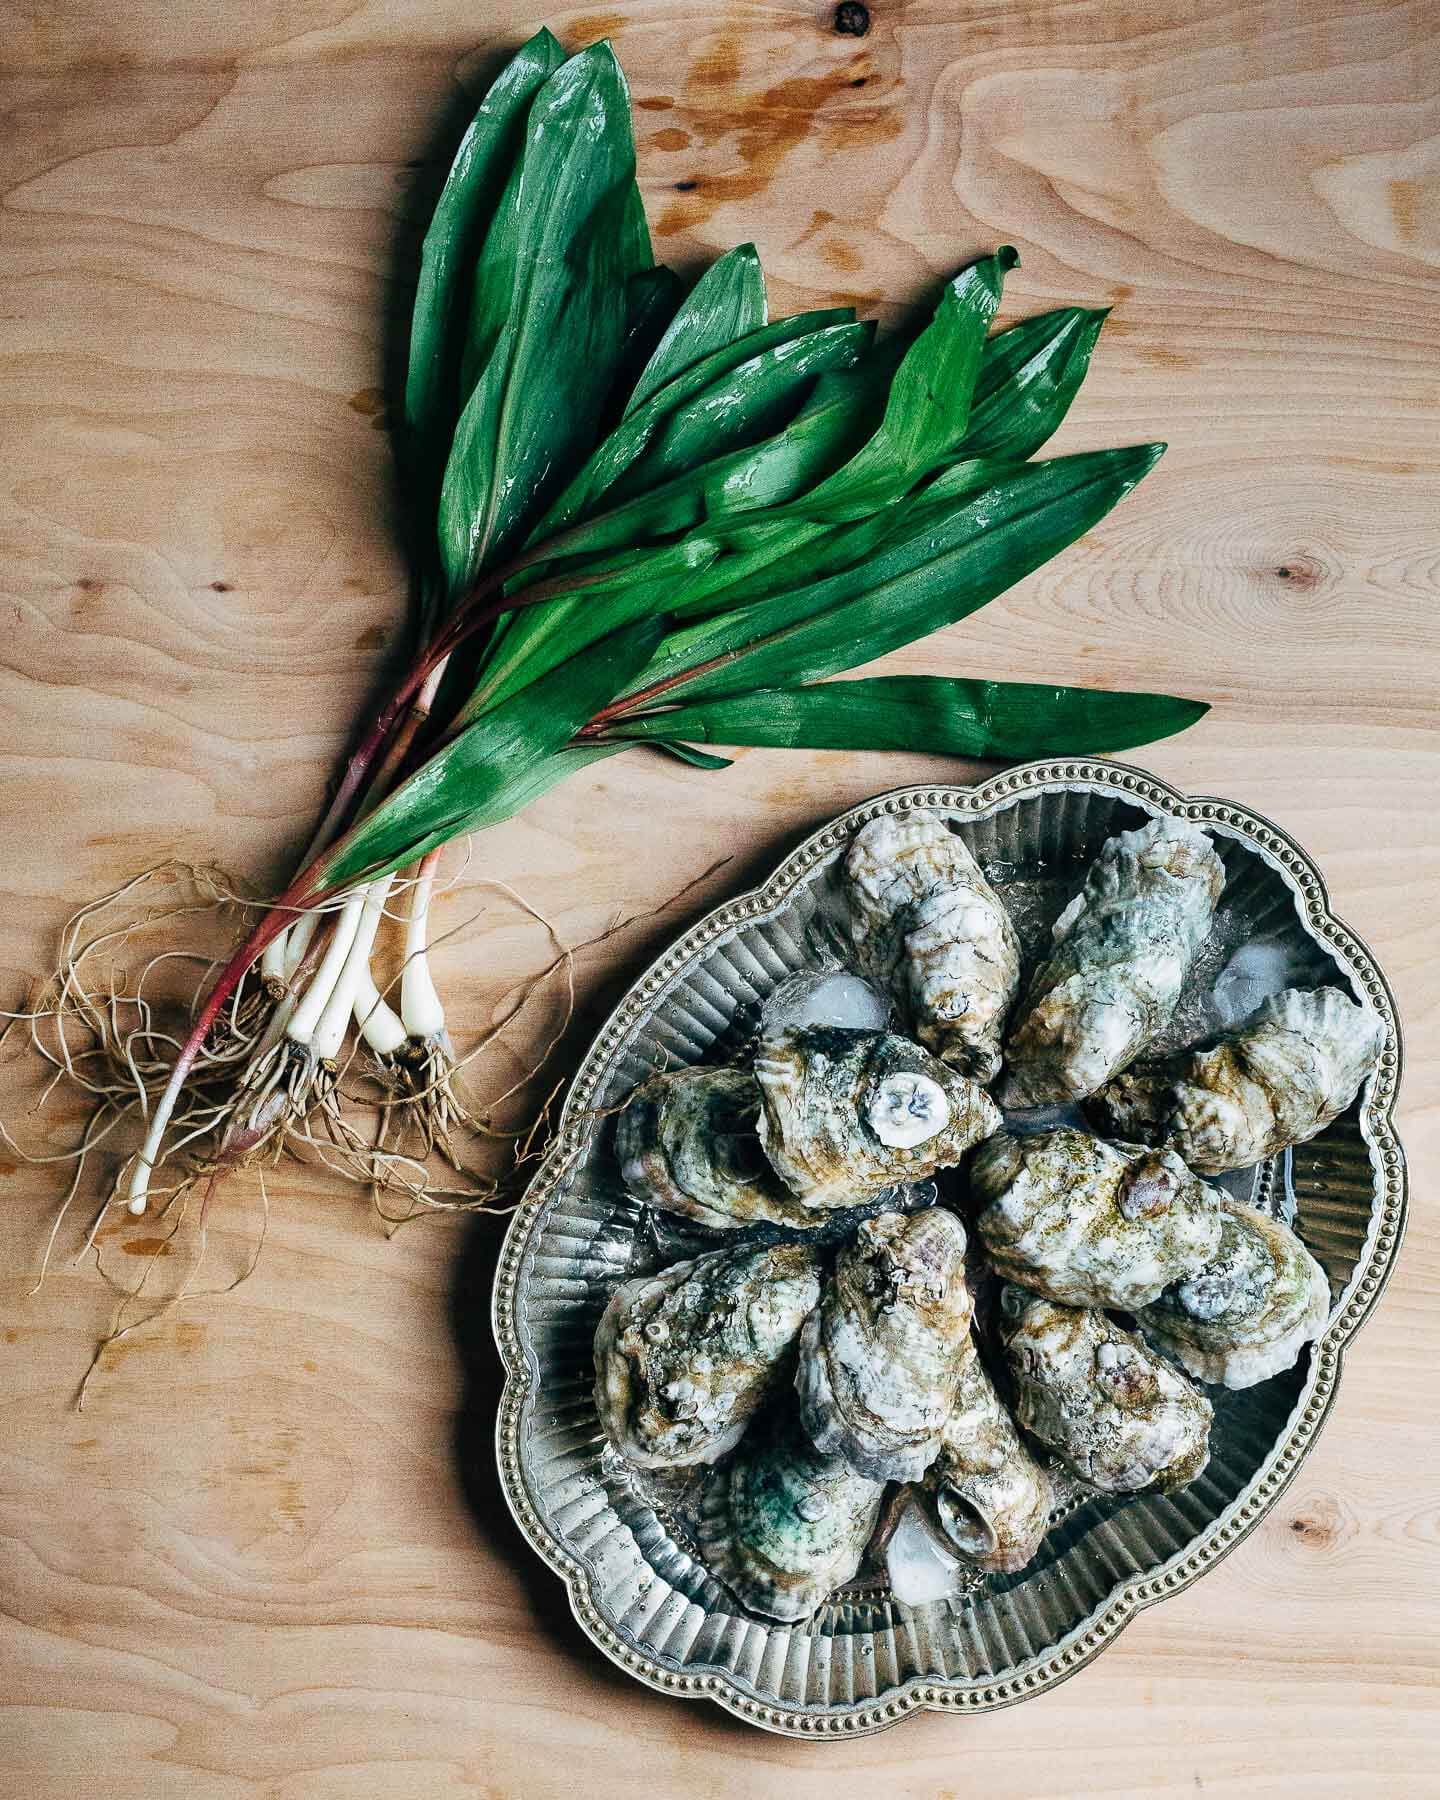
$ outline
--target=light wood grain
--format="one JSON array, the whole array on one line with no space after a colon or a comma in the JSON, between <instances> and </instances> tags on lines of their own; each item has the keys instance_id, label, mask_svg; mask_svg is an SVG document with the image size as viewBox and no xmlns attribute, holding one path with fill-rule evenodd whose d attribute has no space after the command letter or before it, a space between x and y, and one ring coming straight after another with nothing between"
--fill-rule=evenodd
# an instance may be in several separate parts
<instances>
[{"instance_id":1,"label":"light wood grain","mask_svg":"<svg viewBox=\"0 0 1440 1800\"><path fill-rule=\"evenodd\" d=\"M648 3L551 19L572 46L610 31L634 87L643 181L662 253L684 266L748 236L760 245L778 311L849 295L882 317L997 240L1022 250L1006 313L1071 299L1116 306L1066 445L1170 439L1158 473L1085 543L901 667L1190 691L1216 703L1203 725L1143 757L1166 780L1251 804L1289 827L1325 867L1339 911L1372 943L1400 996L1410 1047L1401 1124L1415 1171L1416 1213L1393 1286L1350 1355L1334 1421L1283 1502L1223 1568L1136 1623L1090 1670L1047 1698L981 1721L924 1718L855 1746L797 1747L633 1687L589 1648L505 1516L491 1468L493 1227L416 1226L388 1242L356 1200L301 1172L275 1183L267 1253L249 1284L116 1348L82 1416L69 1403L109 1304L94 1268L62 1265L28 1298L56 1182L8 1164L0 1503L0 1768L6 1793L171 1800L590 1795L1416 1794L1439 1791L1436 1379L1440 1269L1432 1192L1440 1149L1436 583L1440 572L1440 54L1433 7L1350 0L1192 7L1179 0L879 0L865 41L833 37L825 5ZM5 718L0 1000L13 1005L71 907L161 856L214 857L263 888L301 841L356 709L399 648L405 600L380 402L419 208L467 89L539 21L512 2L308 0L218 7L201 0L4 7L0 590ZM726 852L735 859L676 908L583 957L572 1056L621 989L674 930L772 864L811 825L880 787L956 774L938 760L747 752L721 777L629 756L576 780L482 843L448 918L482 912L440 955L464 1028L479 1028L545 957L544 931L473 879L503 876L575 940L665 897ZM242 1268L257 1222L254 1190L237 1181L212 1220L211 1280ZM28 1122L59 1142L75 1123L52 1111ZM7 1063L6 1109L27 1090Z\"/></svg>"}]
</instances>

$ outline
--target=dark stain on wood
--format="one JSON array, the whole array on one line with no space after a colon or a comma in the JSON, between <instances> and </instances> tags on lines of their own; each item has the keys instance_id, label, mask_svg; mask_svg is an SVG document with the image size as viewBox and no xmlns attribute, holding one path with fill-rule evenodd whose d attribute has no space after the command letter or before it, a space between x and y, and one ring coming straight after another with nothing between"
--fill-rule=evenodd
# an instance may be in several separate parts
<instances>
[{"instance_id":1,"label":"dark stain on wood","mask_svg":"<svg viewBox=\"0 0 1440 1800\"><path fill-rule=\"evenodd\" d=\"M573 21L566 31L566 37L576 49L586 48L592 44L619 34L627 24L626 16L611 12L593 15L585 15Z\"/></svg>"},{"instance_id":2,"label":"dark stain on wood","mask_svg":"<svg viewBox=\"0 0 1440 1800\"><path fill-rule=\"evenodd\" d=\"M686 79L680 104L691 132L703 147L723 146L715 169L702 168L685 201L671 203L658 220L654 235L663 238L698 229L722 205L755 197L769 186L787 157L804 141L814 138L823 150L835 152L859 150L890 142L904 130L899 108L889 103L851 104L851 88L873 75L873 64L863 51L815 74L798 74L753 92L744 86L739 36L723 30L701 47Z\"/></svg>"},{"instance_id":3,"label":"dark stain on wood","mask_svg":"<svg viewBox=\"0 0 1440 1800\"><path fill-rule=\"evenodd\" d=\"M131 1237L119 1245L123 1253L128 1255L153 1258L167 1256L172 1253L170 1241L167 1237L155 1235Z\"/></svg>"}]
</instances>

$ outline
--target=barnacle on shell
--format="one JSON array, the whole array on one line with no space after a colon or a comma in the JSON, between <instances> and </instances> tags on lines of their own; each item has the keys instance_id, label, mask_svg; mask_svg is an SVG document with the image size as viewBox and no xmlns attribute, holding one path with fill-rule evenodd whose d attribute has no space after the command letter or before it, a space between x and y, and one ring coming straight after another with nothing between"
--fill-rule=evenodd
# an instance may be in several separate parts
<instances>
[{"instance_id":1,"label":"barnacle on shell","mask_svg":"<svg viewBox=\"0 0 1440 1800\"><path fill-rule=\"evenodd\" d=\"M982 1204L974 1225L997 1272L1057 1302L1133 1310L1156 1299L1168 1284L1203 1266L1219 1246L1223 1218L1222 1195L1194 1175L1174 1152L1108 1142L1071 1127L1023 1137L999 1133L981 1147L968 1171L972 1195Z\"/></svg>"},{"instance_id":2,"label":"barnacle on shell","mask_svg":"<svg viewBox=\"0 0 1440 1800\"><path fill-rule=\"evenodd\" d=\"M885 1487L859 1474L839 1459L826 1456L812 1445L788 1407L771 1414L767 1428L752 1433L729 1465L715 1476L721 1488L699 1528L700 1547L707 1566L748 1609L786 1622L809 1618L837 1586L855 1576L876 1521Z\"/></svg>"},{"instance_id":3,"label":"barnacle on shell","mask_svg":"<svg viewBox=\"0 0 1440 1800\"><path fill-rule=\"evenodd\" d=\"M803 1328L795 1378L802 1423L819 1450L841 1457L857 1472L879 1480L918 1479L937 1452L942 1427L952 1411L963 1367L974 1353L969 1331L973 1310L965 1279L965 1230L958 1218L941 1207L910 1215L886 1213L861 1224L851 1245L841 1253L820 1305Z\"/></svg>"},{"instance_id":4,"label":"barnacle on shell","mask_svg":"<svg viewBox=\"0 0 1440 1800\"><path fill-rule=\"evenodd\" d=\"M955 1404L942 1430L938 1456L926 1474L925 1484L936 1521L950 1544L977 1567L1011 1573L1031 1562L1047 1530L1054 1500L1051 1480L1023 1441L978 1354L964 1362Z\"/></svg>"},{"instance_id":5,"label":"barnacle on shell","mask_svg":"<svg viewBox=\"0 0 1440 1800\"><path fill-rule=\"evenodd\" d=\"M1000 1063L1000 1038L1019 980L1019 945L1009 914L962 839L938 815L922 809L908 809L876 818L857 832L845 859L844 876L853 942L866 966L892 989L906 1010L915 1037L942 1060L983 1083L993 1079Z\"/></svg>"},{"instance_id":6,"label":"barnacle on shell","mask_svg":"<svg viewBox=\"0 0 1440 1800\"><path fill-rule=\"evenodd\" d=\"M1224 866L1205 832L1183 821L1159 817L1142 828L1107 839L1078 893L1054 923L1052 952L1034 973L1006 1043L1007 1104L1036 1105L1078 1100L1095 1092L1137 1056L1171 1018L1196 955L1209 932L1224 880Z\"/></svg>"},{"instance_id":7,"label":"barnacle on shell","mask_svg":"<svg viewBox=\"0 0 1440 1800\"><path fill-rule=\"evenodd\" d=\"M769 1248L720 1250L623 1283L609 1301L595 1336L596 1400L600 1418L614 1446L640 1467L672 1467L715 1461L735 1447L756 1410L786 1374L801 1326L820 1298L819 1252L804 1243Z\"/></svg>"},{"instance_id":8,"label":"barnacle on shell","mask_svg":"<svg viewBox=\"0 0 1440 1800\"><path fill-rule=\"evenodd\" d=\"M1333 987L1311 991L1287 990L1267 1000L1239 1026L1177 1056L1137 1065L1116 1077L1096 1094L1087 1109L1102 1127L1142 1141L1172 1145L1191 1167L1208 1174L1246 1167L1316 1135L1349 1106L1378 1059L1384 1036L1380 1018Z\"/></svg>"},{"instance_id":9,"label":"barnacle on shell","mask_svg":"<svg viewBox=\"0 0 1440 1800\"><path fill-rule=\"evenodd\" d=\"M615 1147L625 1185L638 1200L713 1228L733 1229L761 1222L808 1229L815 1220L775 1174L762 1151L757 1133L760 1098L754 1076L737 1069L696 1067L655 1075L635 1090L616 1122Z\"/></svg>"},{"instance_id":10,"label":"barnacle on shell","mask_svg":"<svg viewBox=\"0 0 1440 1800\"><path fill-rule=\"evenodd\" d=\"M1258 1210L1227 1199L1223 1234L1217 1254L1203 1267L1175 1284L1137 1316L1146 1333L1200 1379L1238 1389L1247 1387L1293 1366L1305 1344L1321 1335L1330 1314L1330 1288L1323 1269L1291 1229Z\"/></svg>"},{"instance_id":11,"label":"barnacle on shell","mask_svg":"<svg viewBox=\"0 0 1440 1800\"><path fill-rule=\"evenodd\" d=\"M829 1027L802 1027L762 1040L754 1067L761 1094L760 1140L774 1170L808 1208L851 1205L896 1183L924 1180L940 1168L957 1164L968 1149L998 1127L1001 1114L984 1090L911 1042L894 1034Z\"/></svg>"},{"instance_id":12,"label":"barnacle on shell","mask_svg":"<svg viewBox=\"0 0 1440 1800\"><path fill-rule=\"evenodd\" d=\"M1192 1482L1208 1461L1208 1438L1213 1412L1209 1402L1164 1358L1098 1310L1060 1305L1010 1284L1002 1294L1002 1337L1017 1393L1016 1417L1021 1425L1055 1453L1078 1478L1104 1491L1173 1490Z\"/></svg>"}]
</instances>

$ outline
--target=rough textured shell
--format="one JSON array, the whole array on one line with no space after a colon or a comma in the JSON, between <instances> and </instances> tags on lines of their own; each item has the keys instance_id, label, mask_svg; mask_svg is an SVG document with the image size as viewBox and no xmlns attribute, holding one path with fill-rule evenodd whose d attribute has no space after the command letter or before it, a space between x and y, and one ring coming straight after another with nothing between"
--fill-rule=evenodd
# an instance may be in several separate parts
<instances>
[{"instance_id":1,"label":"rough textured shell","mask_svg":"<svg viewBox=\"0 0 1440 1800\"><path fill-rule=\"evenodd\" d=\"M1234 1030L1181 1055L1127 1071L1103 1088L1090 1105L1102 1126L1148 1142L1172 1144L1192 1167L1206 1174L1246 1167L1316 1135L1350 1105L1378 1059L1384 1035L1380 1019L1337 989L1328 987L1310 992L1288 990L1268 1000Z\"/></svg>"},{"instance_id":2,"label":"rough textured shell","mask_svg":"<svg viewBox=\"0 0 1440 1800\"><path fill-rule=\"evenodd\" d=\"M936 1521L951 1545L979 1568L1003 1572L1018 1571L1032 1560L1048 1528L1054 1497L1049 1477L1025 1445L978 1354L965 1362L954 1407L941 1433L939 1455L925 1478Z\"/></svg>"},{"instance_id":3,"label":"rough textured shell","mask_svg":"<svg viewBox=\"0 0 1440 1800\"><path fill-rule=\"evenodd\" d=\"M987 1083L998 1071L1004 1022L1019 983L1019 944L1009 914L963 841L936 814L917 809L879 816L857 832L843 866L853 941L867 967L896 993L920 1042L961 1072Z\"/></svg>"},{"instance_id":4,"label":"rough textured shell","mask_svg":"<svg viewBox=\"0 0 1440 1800\"><path fill-rule=\"evenodd\" d=\"M1048 1298L1071 1305L1135 1309L1152 1302L1171 1283L1202 1268L1218 1251L1224 1215L1221 1195L1193 1174L1174 1152L1107 1142L1070 1127L1021 1138L999 1133L980 1148L969 1170L972 1195L983 1204L974 1225L999 1273Z\"/></svg>"},{"instance_id":5,"label":"rough textured shell","mask_svg":"<svg viewBox=\"0 0 1440 1800\"><path fill-rule=\"evenodd\" d=\"M803 1228L814 1222L774 1173L762 1152L756 1130L761 1099L754 1078L741 1070L688 1068L653 1076L634 1091L616 1122L615 1145L626 1187L639 1200L714 1228L727 1229L765 1222Z\"/></svg>"},{"instance_id":6,"label":"rough textured shell","mask_svg":"<svg viewBox=\"0 0 1440 1800\"><path fill-rule=\"evenodd\" d=\"M601 1421L616 1449L640 1466L653 1468L713 1462L734 1448L760 1404L785 1376L800 1328L820 1298L819 1252L801 1243L768 1248L720 1250L623 1284L608 1303L595 1337L596 1401Z\"/></svg>"},{"instance_id":7,"label":"rough textured shell","mask_svg":"<svg viewBox=\"0 0 1440 1800\"><path fill-rule=\"evenodd\" d=\"M1204 1270L1179 1283L1139 1316L1146 1333L1200 1379L1236 1389L1248 1387L1293 1366L1304 1346L1324 1330L1330 1311L1330 1288L1323 1270L1293 1231L1270 1216L1236 1202L1226 1201L1226 1224L1218 1254Z\"/></svg>"},{"instance_id":8,"label":"rough textured shell","mask_svg":"<svg viewBox=\"0 0 1440 1800\"><path fill-rule=\"evenodd\" d=\"M1136 1056L1172 1016L1191 965L1212 924L1215 906L1224 885L1224 866L1207 836L1196 827L1176 819L1155 819L1141 829L1109 838L1089 870L1084 886L1054 923L1054 951L1036 970L1005 1048L1010 1085L1006 1099L1016 1104L1041 1104L1077 1100L1092 1094Z\"/></svg>"},{"instance_id":9,"label":"rough textured shell","mask_svg":"<svg viewBox=\"0 0 1440 1800\"><path fill-rule=\"evenodd\" d=\"M1077 1477L1104 1491L1173 1490L1191 1482L1207 1464L1212 1407L1182 1375L1137 1336L1120 1328L1100 1311L1062 1306L1010 1285L1004 1292L1002 1333L1017 1392L1016 1415L1021 1425L1052 1450Z\"/></svg>"},{"instance_id":10,"label":"rough textured shell","mask_svg":"<svg viewBox=\"0 0 1440 1800\"><path fill-rule=\"evenodd\" d=\"M935 1456L944 1424L953 1408L963 1365L974 1353L969 1331L973 1308L965 1280L965 1230L956 1216L939 1207L913 1215L883 1214L861 1225L852 1244L841 1254L820 1306L804 1327L796 1373L802 1423L819 1450L842 1458L857 1472L881 1481L918 1479Z\"/></svg>"},{"instance_id":11,"label":"rough textured shell","mask_svg":"<svg viewBox=\"0 0 1440 1800\"><path fill-rule=\"evenodd\" d=\"M707 1566L751 1610L785 1622L809 1618L835 1588L855 1575L876 1522L884 1488L813 1448L787 1407L773 1416L770 1431L757 1431L716 1479L723 1483L718 1505L708 1509L700 1529L700 1549Z\"/></svg>"},{"instance_id":12,"label":"rough textured shell","mask_svg":"<svg viewBox=\"0 0 1440 1800\"><path fill-rule=\"evenodd\" d=\"M897 1182L916 1182L959 1162L969 1148L999 1127L1000 1111L977 1084L957 1074L920 1047L894 1034L809 1026L763 1040L754 1066L763 1105L758 1131L766 1154L782 1181L810 1208L850 1205ZM870 1117L877 1097L889 1082L914 1079L939 1090L948 1116L927 1139L907 1147L881 1142Z\"/></svg>"}]
</instances>

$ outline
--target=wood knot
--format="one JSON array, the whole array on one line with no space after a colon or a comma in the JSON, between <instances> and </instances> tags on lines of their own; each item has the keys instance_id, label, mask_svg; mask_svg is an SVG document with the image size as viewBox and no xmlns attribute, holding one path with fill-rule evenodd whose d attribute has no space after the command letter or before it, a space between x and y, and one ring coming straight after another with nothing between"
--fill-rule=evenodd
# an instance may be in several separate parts
<instances>
[{"instance_id":1,"label":"wood knot","mask_svg":"<svg viewBox=\"0 0 1440 1800\"><path fill-rule=\"evenodd\" d=\"M1273 576L1288 588L1296 591L1307 592L1316 589L1324 582L1327 572L1325 566L1315 557L1302 553L1288 558L1273 568Z\"/></svg>"},{"instance_id":2,"label":"wood knot","mask_svg":"<svg viewBox=\"0 0 1440 1800\"><path fill-rule=\"evenodd\" d=\"M838 35L847 35L859 38L867 34L872 24L868 7L859 0L843 0L835 9L832 25L833 31Z\"/></svg>"},{"instance_id":3,"label":"wood knot","mask_svg":"<svg viewBox=\"0 0 1440 1800\"><path fill-rule=\"evenodd\" d=\"M1290 1532L1306 1546L1318 1550L1330 1549L1339 1539L1342 1531L1343 1519L1339 1508L1333 1499L1321 1495L1289 1521Z\"/></svg>"}]
</instances>

